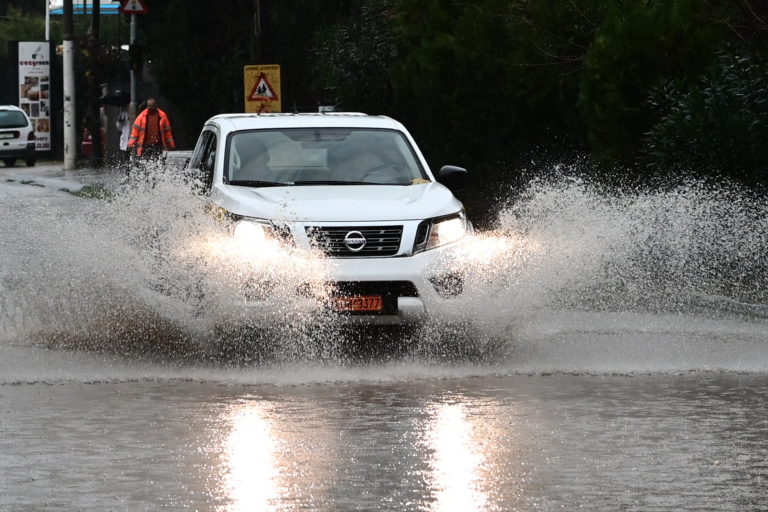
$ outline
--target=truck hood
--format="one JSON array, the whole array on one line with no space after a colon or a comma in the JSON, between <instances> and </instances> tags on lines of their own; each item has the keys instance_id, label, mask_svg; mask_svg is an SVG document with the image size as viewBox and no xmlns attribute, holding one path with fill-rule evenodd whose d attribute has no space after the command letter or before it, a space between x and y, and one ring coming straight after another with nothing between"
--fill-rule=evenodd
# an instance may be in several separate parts
<instances>
[{"instance_id":1,"label":"truck hood","mask_svg":"<svg viewBox=\"0 0 768 512\"><path fill-rule=\"evenodd\" d=\"M316 185L257 188L223 185L214 188L211 198L214 203L236 215L288 222L337 222L417 220L455 213L462 208L461 204L446 187L438 183L431 183L406 186L380 185Z\"/></svg>"}]
</instances>

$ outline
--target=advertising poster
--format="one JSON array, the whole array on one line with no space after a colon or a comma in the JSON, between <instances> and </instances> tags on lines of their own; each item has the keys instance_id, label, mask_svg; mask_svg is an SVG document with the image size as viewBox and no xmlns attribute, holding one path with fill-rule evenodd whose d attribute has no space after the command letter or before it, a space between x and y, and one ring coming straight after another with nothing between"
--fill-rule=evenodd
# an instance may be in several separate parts
<instances>
[{"instance_id":1,"label":"advertising poster","mask_svg":"<svg viewBox=\"0 0 768 512\"><path fill-rule=\"evenodd\" d=\"M18 42L19 106L26 112L33 124L36 136L36 151L50 151L51 147L50 128L50 93L51 89L50 76L50 47L48 42Z\"/></svg>"}]
</instances>

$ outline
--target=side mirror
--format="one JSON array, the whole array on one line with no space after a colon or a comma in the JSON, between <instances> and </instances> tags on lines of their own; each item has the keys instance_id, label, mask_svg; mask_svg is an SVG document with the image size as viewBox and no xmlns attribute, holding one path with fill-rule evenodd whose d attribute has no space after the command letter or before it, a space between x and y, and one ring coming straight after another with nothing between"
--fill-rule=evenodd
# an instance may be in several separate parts
<instances>
[{"instance_id":1,"label":"side mirror","mask_svg":"<svg viewBox=\"0 0 768 512\"><path fill-rule=\"evenodd\" d=\"M453 191L463 189L466 184L466 181L468 177L468 171L464 168L451 165L445 165L440 170L438 174L438 181Z\"/></svg>"}]
</instances>

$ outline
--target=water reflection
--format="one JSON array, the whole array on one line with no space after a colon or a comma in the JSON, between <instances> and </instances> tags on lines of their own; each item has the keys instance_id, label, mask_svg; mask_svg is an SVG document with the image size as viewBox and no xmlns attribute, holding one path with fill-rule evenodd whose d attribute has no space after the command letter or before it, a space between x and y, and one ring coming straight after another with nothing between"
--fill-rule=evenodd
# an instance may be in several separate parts
<instances>
[{"instance_id":1,"label":"water reflection","mask_svg":"<svg viewBox=\"0 0 768 512\"><path fill-rule=\"evenodd\" d=\"M252 402L239 405L232 413L232 429L225 446L229 472L224 480L231 502L227 510L231 512L248 511L269 511L276 510L276 504L279 497L278 478L279 471L277 458L278 442L274 434L269 412L265 404Z\"/></svg>"},{"instance_id":2,"label":"water reflection","mask_svg":"<svg viewBox=\"0 0 768 512\"><path fill-rule=\"evenodd\" d=\"M435 496L431 509L436 512L459 511L463 512L485 510L487 497L480 488L480 478L479 471L484 461L483 455L474 449L476 444L473 440L473 426L468 418L463 404L447 403L436 406L433 418L428 427L427 442L433 454L430 464L431 468L431 482Z\"/></svg>"}]
</instances>

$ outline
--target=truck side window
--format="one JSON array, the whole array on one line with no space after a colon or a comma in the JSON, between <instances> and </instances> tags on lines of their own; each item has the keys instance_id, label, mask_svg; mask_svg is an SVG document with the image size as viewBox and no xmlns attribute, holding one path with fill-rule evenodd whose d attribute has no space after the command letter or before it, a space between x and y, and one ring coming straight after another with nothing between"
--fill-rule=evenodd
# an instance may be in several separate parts
<instances>
[{"instance_id":1,"label":"truck side window","mask_svg":"<svg viewBox=\"0 0 768 512\"><path fill-rule=\"evenodd\" d=\"M189 167L195 178L200 179L202 186L200 192L207 193L212 188L215 165L217 137L215 132L211 130L204 130L200 136L195 148Z\"/></svg>"},{"instance_id":2,"label":"truck side window","mask_svg":"<svg viewBox=\"0 0 768 512\"><path fill-rule=\"evenodd\" d=\"M206 147L202 156L202 160L200 168L201 172L201 178L204 184L204 191L207 192L212 187L214 174L216 155L217 138L214 132L209 132L210 136Z\"/></svg>"}]
</instances>

